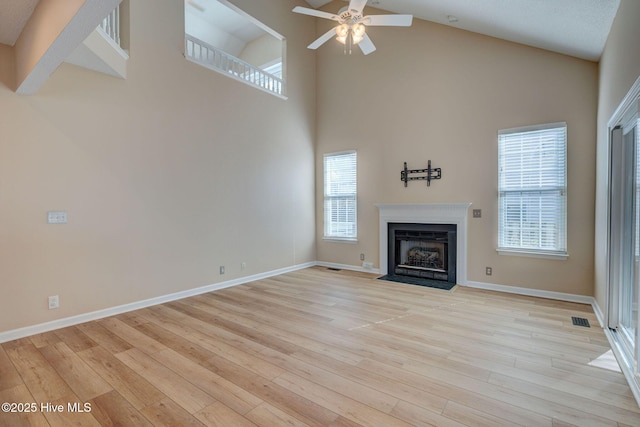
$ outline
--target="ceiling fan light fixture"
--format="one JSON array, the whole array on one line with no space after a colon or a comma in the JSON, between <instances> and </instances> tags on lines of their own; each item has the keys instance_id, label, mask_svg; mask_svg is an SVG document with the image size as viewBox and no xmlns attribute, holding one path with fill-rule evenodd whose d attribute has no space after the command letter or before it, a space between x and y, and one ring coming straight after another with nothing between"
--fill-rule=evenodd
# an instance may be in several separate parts
<instances>
[{"instance_id":1,"label":"ceiling fan light fixture","mask_svg":"<svg viewBox=\"0 0 640 427\"><path fill-rule=\"evenodd\" d=\"M358 44L361 40L362 42L365 32L365 26L361 24L357 24L352 27L353 40L353 44Z\"/></svg>"},{"instance_id":2,"label":"ceiling fan light fixture","mask_svg":"<svg viewBox=\"0 0 640 427\"><path fill-rule=\"evenodd\" d=\"M350 29L348 25L347 24L338 25L335 29L337 36L337 41L338 41L343 44L346 44Z\"/></svg>"},{"instance_id":3,"label":"ceiling fan light fixture","mask_svg":"<svg viewBox=\"0 0 640 427\"><path fill-rule=\"evenodd\" d=\"M319 37L307 47L314 50L318 48L335 36L337 41L344 45L345 54L351 54L351 49L353 45L358 45L364 55L370 54L376 50L376 48L366 31L366 26L377 26L406 27L411 26L413 17L412 15L378 15L364 16L363 12L368 0L344 0L349 1L349 5L341 8L337 15L319 10L298 6L293 9L293 12L315 17L326 19L337 22L337 25ZM184 0L187 1L199 1L197 0Z\"/></svg>"}]
</instances>

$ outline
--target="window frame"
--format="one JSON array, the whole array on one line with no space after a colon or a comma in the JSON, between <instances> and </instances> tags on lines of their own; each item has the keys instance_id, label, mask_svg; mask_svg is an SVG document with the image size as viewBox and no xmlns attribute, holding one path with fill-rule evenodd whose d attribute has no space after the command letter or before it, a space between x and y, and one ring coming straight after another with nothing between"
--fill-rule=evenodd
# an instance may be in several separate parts
<instances>
[{"instance_id":1,"label":"window frame","mask_svg":"<svg viewBox=\"0 0 640 427\"><path fill-rule=\"evenodd\" d=\"M504 255L528 256L555 259L568 259L567 244L567 153L568 139L566 121L546 124L499 130L498 136L498 253ZM555 131L562 129L563 136L562 140L555 140L555 148L552 152L554 164L560 162L561 166L547 170L547 175L543 175L544 171L539 172L541 182L545 176L551 181L557 181L552 185L543 185L521 184L527 178L524 174L520 175L521 186L505 185L505 177L510 171L504 171L504 163L503 152L510 136L516 135L521 137L545 131ZM538 221L534 223L533 233L538 233L538 245L522 245L524 227L512 227L520 236L520 245L509 245L505 234L508 230L504 224L507 215L505 211L507 196L516 201L520 199L520 207L532 199L538 198ZM545 213L551 216L557 216L552 223L556 229L553 248L543 244L544 238L543 221L542 217ZM520 211L517 215L522 223L524 214ZM553 204L553 210L545 209L545 205ZM543 161L538 154L539 162ZM527 154L522 150L521 155Z\"/></svg>"},{"instance_id":2,"label":"window frame","mask_svg":"<svg viewBox=\"0 0 640 427\"><path fill-rule=\"evenodd\" d=\"M339 152L327 153L323 155L323 240L329 241L348 242L357 242L358 237L357 212L357 154L356 150L348 150ZM328 180L327 159L331 158L347 156L353 155L353 171L349 173L353 174L353 192L334 194L328 194ZM332 221L327 217L333 214L339 217L340 213L333 204L329 209L327 203L334 200L341 200L347 203L352 202L352 213L348 216L352 216L353 221ZM341 226L331 227L331 224L341 224L348 224L353 231L352 233L348 233L336 231Z\"/></svg>"}]
</instances>

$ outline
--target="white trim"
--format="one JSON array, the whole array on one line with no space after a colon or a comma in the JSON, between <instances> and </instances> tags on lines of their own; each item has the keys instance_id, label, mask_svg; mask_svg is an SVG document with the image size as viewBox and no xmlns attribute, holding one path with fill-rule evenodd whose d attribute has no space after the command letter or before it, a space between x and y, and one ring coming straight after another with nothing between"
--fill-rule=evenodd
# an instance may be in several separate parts
<instances>
[{"instance_id":1,"label":"white trim","mask_svg":"<svg viewBox=\"0 0 640 427\"><path fill-rule=\"evenodd\" d=\"M317 261L314 265L328 268L332 268L346 270L361 272L376 274L381 274L379 269L372 268L370 269L359 266L356 266L344 264Z\"/></svg>"},{"instance_id":2,"label":"white trim","mask_svg":"<svg viewBox=\"0 0 640 427\"><path fill-rule=\"evenodd\" d=\"M557 300L592 305L595 301L592 296L588 296L550 291L519 287L472 281L468 281L464 286L481 289L514 294Z\"/></svg>"},{"instance_id":3,"label":"white trim","mask_svg":"<svg viewBox=\"0 0 640 427\"><path fill-rule=\"evenodd\" d=\"M569 256L567 252L554 252L532 251L525 250L519 249L514 249L498 248L496 252L500 255L529 257L549 259L560 260L567 260Z\"/></svg>"},{"instance_id":4,"label":"white trim","mask_svg":"<svg viewBox=\"0 0 640 427\"><path fill-rule=\"evenodd\" d=\"M616 332L608 328L604 328L604 332L610 344L613 353L617 361L637 403L640 407L640 376L636 376L630 366L633 366L633 361L626 360L626 353L623 349L624 343L621 342Z\"/></svg>"},{"instance_id":5,"label":"white trim","mask_svg":"<svg viewBox=\"0 0 640 427\"><path fill-rule=\"evenodd\" d=\"M353 238L348 238L328 237L323 237L323 241L333 243L344 243L355 244L359 243L357 238L351 239Z\"/></svg>"},{"instance_id":6,"label":"white trim","mask_svg":"<svg viewBox=\"0 0 640 427\"><path fill-rule=\"evenodd\" d=\"M105 30L103 30L99 25L96 29L97 33L99 33L105 40L105 41L109 43L116 53L122 57L122 59L127 60L129 59L129 54L107 34Z\"/></svg>"},{"instance_id":7,"label":"white trim","mask_svg":"<svg viewBox=\"0 0 640 427\"><path fill-rule=\"evenodd\" d=\"M601 328L605 329L605 318L601 309L595 298L593 298L593 300L591 304L597 319Z\"/></svg>"},{"instance_id":8,"label":"white trim","mask_svg":"<svg viewBox=\"0 0 640 427\"><path fill-rule=\"evenodd\" d=\"M12 330L0 333L0 343L6 342L38 334L91 321L124 313L181 299L214 291L259 280L315 266L317 262L309 262L292 266L218 283L139 301L96 311Z\"/></svg>"},{"instance_id":9,"label":"white trim","mask_svg":"<svg viewBox=\"0 0 640 427\"><path fill-rule=\"evenodd\" d=\"M624 115L631 107L637 100L640 96L640 75L634 83L623 100L614 113L608 123L608 132L617 125L619 121L621 121Z\"/></svg>"},{"instance_id":10,"label":"white trim","mask_svg":"<svg viewBox=\"0 0 640 427\"><path fill-rule=\"evenodd\" d=\"M543 130L558 128L562 127L567 128L567 122L557 122L555 123L541 124L521 127L506 129L498 130L498 135L507 135L515 133L532 132Z\"/></svg>"},{"instance_id":11,"label":"white trim","mask_svg":"<svg viewBox=\"0 0 640 427\"><path fill-rule=\"evenodd\" d=\"M418 223L453 224L457 226L456 283L463 285L467 283L467 226L468 210L472 203L455 203L451 204L377 204L379 211L379 238L380 274L388 274L388 223Z\"/></svg>"}]
</instances>

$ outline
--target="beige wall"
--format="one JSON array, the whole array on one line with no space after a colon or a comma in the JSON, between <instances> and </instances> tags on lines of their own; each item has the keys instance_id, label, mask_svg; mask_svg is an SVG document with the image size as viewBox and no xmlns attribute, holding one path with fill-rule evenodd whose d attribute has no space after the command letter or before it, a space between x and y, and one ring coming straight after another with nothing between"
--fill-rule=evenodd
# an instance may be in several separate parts
<instances>
[{"instance_id":1,"label":"beige wall","mask_svg":"<svg viewBox=\"0 0 640 427\"><path fill-rule=\"evenodd\" d=\"M35 96L19 96L3 84L0 89L0 332L315 260L314 205L315 56L304 47L315 36L312 22L289 13L298 2L291 0L260 1L238 0L233 2L288 38L288 100L282 100L184 60L183 54L183 2L172 0L139 0L131 2L130 55L127 80L115 79L63 63ZM70 221L67 225L46 225L47 210L66 210ZM60 295L60 310L47 310L47 296ZM8 48L1 48L0 65L12 54ZM226 265L226 275L219 276L219 265Z\"/></svg>"},{"instance_id":2,"label":"beige wall","mask_svg":"<svg viewBox=\"0 0 640 427\"><path fill-rule=\"evenodd\" d=\"M261 67L268 63L270 65L282 59L282 42L270 34L266 34L254 40L246 44L239 56L239 58L248 63L256 66Z\"/></svg>"},{"instance_id":3,"label":"beige wall","mask_svg":"<svg viewBox=\"0 0 640 427\"><path fill-rule=\"evenodd\" d=\"M0 83L10 89L15 89L15 68L14 51L11 47L6 45L0 44Z\"/></svg>"},{"instance_id":4,"label":"beige wall","mask_svg":"<svg viewBox=\"0 0 640 427\"><path fill-rule=\"evenodd\" d=\"M640 26L637 21L640 16L640 2L633 0L622 0L605 48L600 64L599 102L598 109L598 140L597 161L598 178L597 183L595 267L595 297L602 310L606 309L607 256L606 251L607 239L608 163L608 122L633 84L640 75L640 52L637 47L640 39Z\"/></svg>"},{"instance_id":5,"label":"beige wall","mask_svg":"<svg viewBox=\"0 0 640 427\"><path fill-rule=\"evenodd\" d=\"M356 51L352 56L343 54L342 46L332 40L318 50L318 128L316 158L316 184L317 248L318 260L360 266L360 253L378 268L378 203L435 203L470 202L484 214L481 219L469 219L468 280L585 295L593 293L594 179L598 71L593 63L415 19L411 28L370 28L368 32L379 50L367 57ZM500 255L496 253L497 237L497 131L501 129L566 120L568 127L568 259L564 261ZM358 244L322 241L322 154L356 148L358 155ZM443 178L427 188L425 182L411 182L406 189L400 180L400 171L405 160L410 168L425 168L429 159L442 170ZM338 10L343 2L334 2L326 7L327 12ZM329 26L320 21L317 33L323 34ZM485 276L485 266L493 267L493 277Z\"/></svg>"}]
</instances>

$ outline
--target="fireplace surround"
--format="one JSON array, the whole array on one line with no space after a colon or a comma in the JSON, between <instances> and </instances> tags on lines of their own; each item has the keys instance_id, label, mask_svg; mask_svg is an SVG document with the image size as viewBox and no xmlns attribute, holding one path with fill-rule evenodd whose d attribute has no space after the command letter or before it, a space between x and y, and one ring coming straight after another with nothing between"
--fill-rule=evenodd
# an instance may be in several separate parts
<instances>
[{"instance_id":1,"label":"fireplace surround","mask_svg":"<svg viewBox=\"0 0 640 427\"><path fill-rule=\"evenodd\" d=\"M379 252L380 260L380 273L384 275L393 274L393 271L389 271L388 256L389 246L388 229L390 224L398 223L403 224L433 224L456 225L455 241L456 247L455 272L455 282L463 285L467 283L467 226L468 210L472 203L456 203L454 204L380 204L376 205L379 210L379 234L380 248Z\"/></svg>"}]
</instances>

